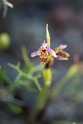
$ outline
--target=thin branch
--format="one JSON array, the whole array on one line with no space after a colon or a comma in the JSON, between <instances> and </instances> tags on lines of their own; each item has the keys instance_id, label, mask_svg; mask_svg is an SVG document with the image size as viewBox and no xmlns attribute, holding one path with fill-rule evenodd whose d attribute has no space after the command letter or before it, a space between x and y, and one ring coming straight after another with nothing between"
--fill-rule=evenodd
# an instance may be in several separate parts
<instances>
[{"instance_id":1,"label":"thin branch","mask_svg":"<svg viewBox=\"0 0 83 124\"><path fill-rule=\"evenodd\" d=\"M2 0L3 2L3 6L4 8L3 13L3 17L5 17L7 13L8 9L8 7L13 8L14 8L13 4L12 4L6 0Z\"/></svg>"},{"instance_id":2,"label":"thin branch","mask_svg":"<svg viewBox=\"0 0 83 124\"><path fill-rule=\"evenodd\" d=\"M15 81L17 81L20 75L20 78L22 76L29 80L33 81L37 87L40 92L42 89L38 81L37 82L37 78L30 74L27 74L20 69L20 65L19 64L15 65L8 63L9 66L17 71L19 75L18 78L17 77Z\"/></svg>"}]
</instances>

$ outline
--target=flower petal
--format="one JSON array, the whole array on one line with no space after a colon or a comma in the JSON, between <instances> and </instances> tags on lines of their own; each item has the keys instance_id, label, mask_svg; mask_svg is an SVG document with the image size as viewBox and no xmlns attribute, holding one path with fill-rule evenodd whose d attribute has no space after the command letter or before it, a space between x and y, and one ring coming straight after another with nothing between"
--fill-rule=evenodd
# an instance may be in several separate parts
<instances>
[{"instance_id":1,"label":"flower petal","mask_svg":"<svg viewBox=\"0 0 83 124\"><path fill-rule=\"evenodd\" d=\"M58 57L58 60L68 60L68 58L60 57Z\"/></svg>"},{"instance_id":2,"label":"flower petal","mask_svg":"<svg viewBox=\"0 0 83 124\"><path fill-rule=\"evenodd\" d=\"M39 56L39 50L36 51L31 53L31 57Z\"/></svg>"},{"instance_id":3,"label":"flower petal","mask_svg":"<svg viewBox=\"0 0 83 124\"><path fill-rule=\"evenodd\" d=\"M66 45L61 44L58 48L62 50L66 48L68 46Z\"/></svg>"},{"instance_id":4,"label":"flower petal","mask_svg":"<svg viewBox=\"0 0 83 124\"><path fill-rule=\"evenodd\" d=\"M47 49L52 56L56 58L57 56L55 52L55 51L48 47Z\"/></svg>"},{"instance_id":5,"label":"flower petal","mask_svg":"<svg viewBox=\"0 0 83 124\"><path fill-rule=\"evenodd\" d=\"M41 45L43 46L41 47L47 48L48 46L48 45L45 41L44 39L44 41Z\"/></svg>"}]
</instances>

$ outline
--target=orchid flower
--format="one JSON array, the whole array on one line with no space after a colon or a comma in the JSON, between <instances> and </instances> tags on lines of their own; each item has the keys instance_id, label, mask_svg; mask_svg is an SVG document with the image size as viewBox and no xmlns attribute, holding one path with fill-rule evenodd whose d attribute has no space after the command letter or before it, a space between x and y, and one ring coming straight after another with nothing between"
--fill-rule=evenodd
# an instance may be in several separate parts
<instances>
[{"instance_id":1,"label":"orchid flower","mask_svg":"<svg viewBox=\"0 0 83 124\"><path fill-rule=\"evenodd\" d=\"M55 48L55 52L57 56L57 59L60 60L68 60L69 56L70 56L68 52L64 51L63 49L67 48L67 45L60 45L59 47Z\"/></svg>"},{"instance_id":2,"label":"orchid flower","mask_svg":"<svg viewBox=\"0 0 83 124\"><path fill-rule=\"evenodd\" d=\"M54 50L50 48L46 42L44 41L41 45L38 50L32 53L31 52L31 57L39 56L41 63L47 63L48 62L50 57L56 58L57 56Z\"/></svg>"},{"instance_id":3,"label":"orchid flower","mask_svg":"<svg viewBox=\"0 0 83 124\"><path fill-rule=\"evenodd\" d=\"M52 63L53 65L53 61L54 59L63 60L68 60L69 56L70 56L69 53L68 53L65 51L63 50L68 46L66 45L61 45L53 50L53 49L50 48L50 34L48 30L48 23L46 26L46 40L47 42L44 41L38 49L39 50L35 50L37 51L31 53L31 57L39 56L40 60L41 63L46 65L44 66L47 68L51 67Z\"/></svg>"},{"instance_id":4,"label":"orchid flower","mask_svg":"<svg viewBox=\"0 0 83 124\"><path fill-rule=\"evenodd\" d=\"M64 49L68 46L66 45L61 45L53 50L50 46L51 45L50 38L50 34L48 28L48 23L46 26L46 42L44 41L36 51L31 53L31 57L33 57L38 56L40 60L41 63L44 64L43 77L45 81L45 85L48 86L50 86L52 81L52 73L51 68L50 68L54 61L54 59L63 60L68 60L69 56L70 56L69 53L65 52Z\"/></svg>"}]
</instances>

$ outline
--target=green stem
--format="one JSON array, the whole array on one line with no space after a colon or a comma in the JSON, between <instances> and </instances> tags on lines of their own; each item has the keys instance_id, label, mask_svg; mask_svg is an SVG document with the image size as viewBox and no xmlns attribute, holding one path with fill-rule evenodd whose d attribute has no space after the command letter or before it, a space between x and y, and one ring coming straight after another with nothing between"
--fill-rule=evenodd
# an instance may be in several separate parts
<instances>
[{"instance_id":1,"label":"green stem","mask_svg":"<svg viewBox=\"0 0 83 124\"><path fill-rule=\"evenodd\" d=\"M37 79L36 78L32 79L34 80L34 82L39 90L40 91L42 91L42 89Z\"/></svg>"},{"instance_id":2,"label":"green stem","mask_svg":"<svg viewBox=\"0 0 83 124\"><path fill-rule=\"evenodd\" d=\"M16 79L15 81L19 81L17 80L21 77L24 77L28 79L29 80L33 81L37 87L40 92L42 89L37 79L38 78L36 78L29 74L27 74L24 72L20 70L19 65L19 63L17 66L10 64L9 65L9 66L16 70L19 74Z\"/></svg>"}]
</instances>

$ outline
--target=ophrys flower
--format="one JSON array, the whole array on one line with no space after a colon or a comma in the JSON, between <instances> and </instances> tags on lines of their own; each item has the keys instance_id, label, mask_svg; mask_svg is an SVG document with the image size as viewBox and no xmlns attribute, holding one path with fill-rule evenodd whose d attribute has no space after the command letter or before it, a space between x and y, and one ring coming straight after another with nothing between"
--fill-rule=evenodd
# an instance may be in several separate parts
<instances>
[{"instance_id":1,"label":"ophrys flower","mask_svg":"<svg viewBox=\"0 0 83 124\"><path fill-rule=\"evenodd\" d=\"M63 60L68 60L69 56L70 56L68 52L64 51L64 49L68 46L66 45L61 45L53 50L53 49L50 48L51 43L50 42L50 34L48 28L48 23L46 26L46 42L44 41L38 49L38 50L32 53L31 52L31 57L39 56L40 60L40 61L42 64L46 64L45 65L46 70L48 68L50 68L53 63L54 59Z\"/></svg>"},{"instance_id":2,"label":"ophrys flower","mask_svg":"<svg viewBox=\"0 0 83 124\"><path fill-rule=\"evenodd\" d=\"M55 52L57 56L57 59L60 60L68 60L69 56L70 56L69 53L63 50L64 49L68 46L66 45L60 45L59 47L55 48Z\"/></svg>"},{"instance_id":3,"label":"ophrys flower","mask_svg":"<svg viewBox=\"0 0 83 124\"><path fill-rule=\"evenodd\" d=\"M50 48L46 42L44 41L38 49L38 50L32 53L31 52L31 57L39 56L41 63L46 64L51 58L52 57L57 58L57 56L54 50Z\"/></svg>"}]
</instances>

